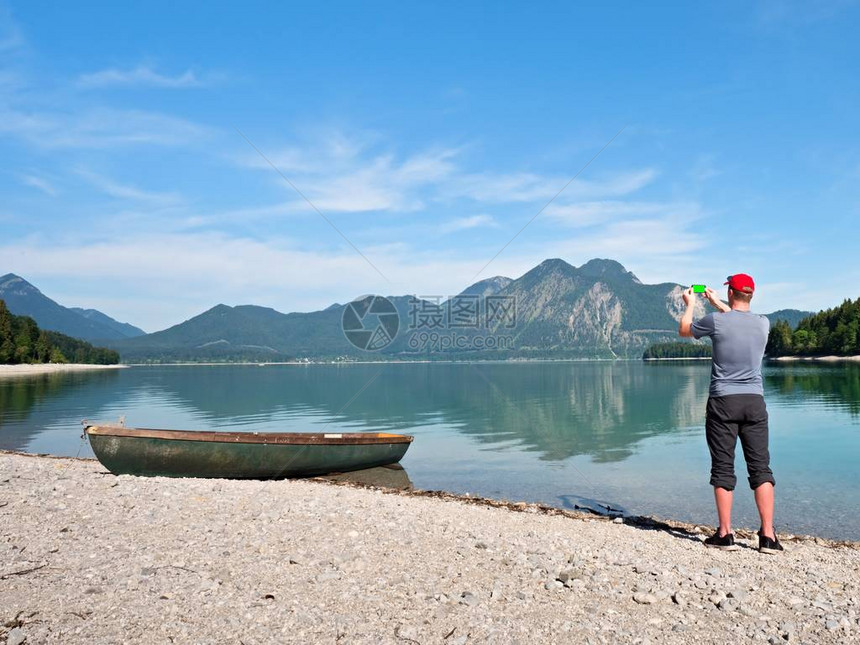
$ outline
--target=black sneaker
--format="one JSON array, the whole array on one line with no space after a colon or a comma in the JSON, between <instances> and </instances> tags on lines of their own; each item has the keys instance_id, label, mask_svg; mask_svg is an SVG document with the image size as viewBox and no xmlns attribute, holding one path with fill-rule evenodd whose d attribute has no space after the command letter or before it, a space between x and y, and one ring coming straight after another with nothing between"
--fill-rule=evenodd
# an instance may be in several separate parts
<instances>
[{"instance_id":1,"label":"black sneaker","mask_svg":"<svg viewBox=\"0 0 860 645\"><path fill-rule=\"evenodd\" d=\"M785 550L779 542L774 531L774 537L773 539L762 534L761 529L758 533L759 537L759 552L767 554L777 554Z\"/></svg>"},{"instance_id":2,"label":"black sneaker","mask_svg":"<svg viewBox=\"0 0 860 645\"><path fill-rule=\"evenodd\" d=\"M718 531L704 541L704 546L711 548L718 548L722 550L729 551L739 550L739 546L735 544L733 534L729 533L724 536L720 536Z\"/></svg>"}]
</instances>

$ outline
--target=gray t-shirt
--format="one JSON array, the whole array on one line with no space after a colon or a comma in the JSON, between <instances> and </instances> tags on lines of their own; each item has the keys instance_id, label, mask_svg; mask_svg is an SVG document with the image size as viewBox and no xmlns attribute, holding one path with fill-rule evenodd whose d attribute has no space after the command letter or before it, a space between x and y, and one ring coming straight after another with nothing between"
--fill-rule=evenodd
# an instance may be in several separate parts
<instances>
[{"instance_id":1,"label":"gray t-shirt","mask_svg":"<svg viewBox=\"0 0 860 645\"><path fill-rule=\"evenodd\" d=\"M692 324L691 330L695 338L711 337L713 346L713 355L710 388L709 392L710 396L723 396L736 394L763 394L761 365L768 337L770 325L769 320L764 316L745 311L732 310L728 312L718 312L709 314Z\"/></svg>"}]
</instances>

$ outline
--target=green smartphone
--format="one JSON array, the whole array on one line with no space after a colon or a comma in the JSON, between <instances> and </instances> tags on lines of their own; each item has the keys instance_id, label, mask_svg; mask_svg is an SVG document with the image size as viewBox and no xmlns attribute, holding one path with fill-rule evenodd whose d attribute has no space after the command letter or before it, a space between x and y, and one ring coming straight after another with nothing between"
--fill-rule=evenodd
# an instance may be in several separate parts
<instances>
[{"instance_id":1,"label":"green smartphone","mask_svg":"<svg viewBox=\"0 0 860 645\"><path fill-rule=\"evenodd\" d=\"M693 284L692 287L694 293L705 293L706 289L706 285L700 284Z\"/></svg>"}]
</instances>

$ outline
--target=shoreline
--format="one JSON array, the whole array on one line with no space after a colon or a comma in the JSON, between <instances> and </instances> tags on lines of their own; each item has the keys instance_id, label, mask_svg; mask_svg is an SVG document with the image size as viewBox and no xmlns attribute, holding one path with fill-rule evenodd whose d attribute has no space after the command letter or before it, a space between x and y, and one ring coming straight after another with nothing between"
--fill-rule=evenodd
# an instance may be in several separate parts
<instances>
[{"instance_id":1,"label":"shoreline","mask_svg":"<svg viewBox=\"0 0 860 645\"><path fill-rule=\"evenodd\" d=\"M96 364L52 363L44 363L42 364L22 364L8 365L4 364L0 365L0 378L10 376L23 376L47 374L66 372L85 371L111 369L122 369L130 367L125 364L104 365Z\"/></svg>"},{"instance_id":2,"label":"shoreline","mask_svg":"<svg viewBox=\"0 0 860 645\"><path fill-rule=\"evenodd\" d=\"M675 357L653 358L631 357L605 358L516 358L494 359L382 360L374 361L370 360L330 361L325 360L265 362L248 361L244 362L220 362L216 361L200 362L126 363L120 367L163 367L186 366L248 366L257 367L280 366L323 366L374 365L454 364L510 364L533 363L591 363L656 362L689 361L712 361L712 356L700 357ZM860 362L860 355L853 356L800 356L764 357L764 362Z\"/></svg>"},{"instance_id":3,"label":"shoreline","mask_svg":"<svg viewBox=\"0 0 860 645\"><path fill-rule=\"evenodd\" d=\"M357 365L379 365L384 364L401 365L424 364L506 364L560 362L564 363L599 362L640 362L644 359L640 357L598 358L546 358L474 359L447 359L429 360L425 359L409 360L372 360L328 361L324 360L306 361L259 362L255 361L239 362L187 362L139 363L131 362L124 365L130 367L202 366L254 366L263 367L272 366Z\"/></svg>"},{"instance_id":4,"label":"shoreline","mask_svg":"<svg viewBox=\"0 0 860 645\"><path fill-rule=\"evenodd\" d=\"M423 492L403 493L309 480L257 481L147 478L108 475L97 461L1 453L0 466L0 641L51 643L118 642L206 642L473 643L650 643L801 642L843 643L858 637L860 549L803 540L787 543L784 555L759 554L746 537L736 553L703 548L700 535L526 505L506 505Z\"/></svg>"},{"instance_id":5,"label":"shoreline","mask_svg":"<svg viewBox=\"0 0 860 645\"><path fill-rule=\"evenodd\" d=\"M772 358L766 360L782 362L860 362L860 355L848 356L840 356L831 355L827 356L784 356Z\"/></svg>"},{"instance_id":6,"label":"shoreline","mask_svg":"<svg viewBox=\"0 0 860 645\"><path fill-rule=\"evenodd\" d=\"M653 358L643 358L642 361L645 362L673 361L711 361L713 357L709 356L703 356L699 357L675 357Z\"/></svg>"},{"instance_id":7,"label":"shoreline","mask_svg":"<svg viewBox=\"0 0 860 645\"><path fill-rule=\"evenodd\" d=\"M348 480L349 473L341 473L336 479L325 476L279 480L247 480L264 484L270 481L305 481L352 488L376 490L381 493L420 498L431 498L479 506L503 509L513 512L565 517L573 519L620 523L657 531L682 532L691 535L706 535L713 531L713 526L648 515L624 515L617 513L600 513L586 507L580 507L576 511L539 502L491 498L468 494L462 494L436 489L400 489ZM846 548L860 551L860 540L844 540L804 534L782 533L778 537L783 543L810 542L830 548ZM98 465L106 475L108 472L96 457L74 457L0 449L0 457L5 455L27 458L80 462ZM758 535L755 529L734 527L734 535L743 539L753 539ZM243 480L212 479L208 481L239 481ZM194 478L176 478L180 480Z\"/></svg>"}]
</instances>

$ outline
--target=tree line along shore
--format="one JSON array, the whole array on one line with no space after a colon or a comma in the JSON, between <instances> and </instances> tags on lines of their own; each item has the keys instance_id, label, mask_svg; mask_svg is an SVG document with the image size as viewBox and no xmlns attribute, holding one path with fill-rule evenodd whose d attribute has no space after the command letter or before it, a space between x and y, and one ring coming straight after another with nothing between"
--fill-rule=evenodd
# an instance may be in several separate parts
<instances>
[{"instance_id":1,"label":"tree line along shore","mask_svg":"<svg viewBox=\"0 0 860 645\"><path fill-rule=\"evenodd\" d=\"M0 299L0 365L55 364L74 363L78 364L109 365L119 364L120 354L113 350L94 346L88 342L53 331L40 329L35 320L27 316L18 316L11 313L4 301Z\"/></svg>"},{"instance_id":2,"label":"tree line along shore","mask_svg":"<svg viewBox=\"0 0 860 645\"><path fill-rule=\"evenodd\" d=\"M860 355L860 298L853 300L847 299L840 305L803 318L794 329L787 320L776 320L771 326L766 351L767 358L796 357L850 357ZM61 364L68 363L83 364L112 365L120 363L120 354L114 350L95 346L85 341L53 331L41 329L32 317L12 315L4 301L0 298L0 365L19 364ZM643 352L642 359L650 360L711 357L711 343L692 341L654 343Z\"/></svg>"},{"instance_id":3,"label":"tree line along shore","mask_svg":"<svg viewBox=\"0 0 860 645\"><path fill-rule=\"evenodd\" d=\"M767 358L800 357L810 358L833 357L854 357L860 355L860 297L855 300L847 299L839 306L810 315L800 320L794 329L786 320L777 320L771 326L765 353ZM712 352L710 342L678 341L667 343L657 343L648 347L643 354L643 360L651 360L710 357Z\"/></svg>"}]
</instances>

